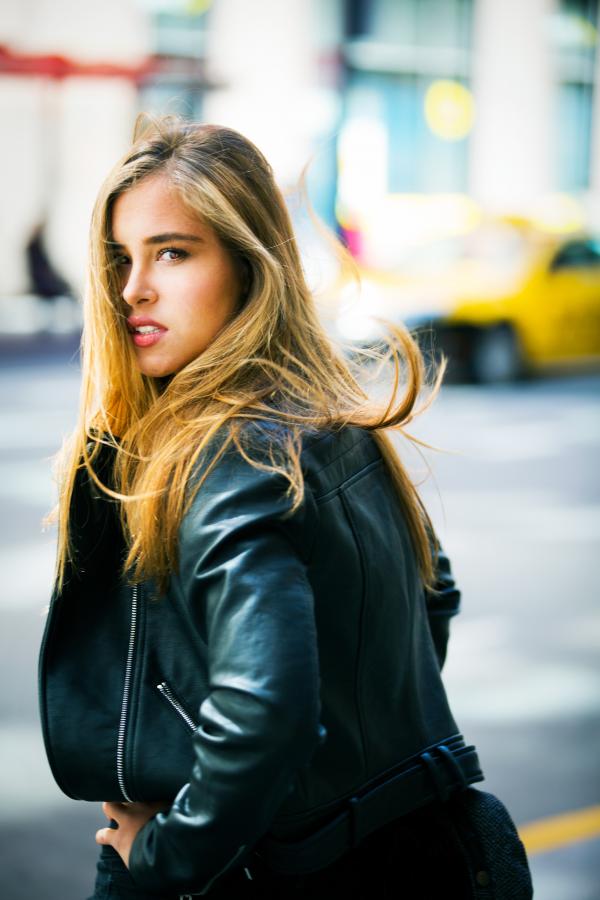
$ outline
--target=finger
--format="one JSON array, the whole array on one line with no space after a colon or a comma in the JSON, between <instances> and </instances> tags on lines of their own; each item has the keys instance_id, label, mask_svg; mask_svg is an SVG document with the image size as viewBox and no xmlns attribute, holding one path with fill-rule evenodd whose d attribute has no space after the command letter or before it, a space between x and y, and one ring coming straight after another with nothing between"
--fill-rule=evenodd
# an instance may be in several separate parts
<instances>
[{"instance_id":1,"label":"finger","mask_svg":"<svg viewBox=\"0 0 600 900\"><path fill-rule=\"evenodd\" d=\"M104 801L102 804L102 810L108 820L115 819L115 814L116 810L115 808L115 804L111 802Z\"/></svg>"},{"instance_id":2,"label":"finger","mask_svg":"<svg viewBox=\"0 0 600 900\"><path fill-rule=\"evenodd\" d=\"M110 801L104 801L102 804L102 809L107 818L117 820L117 818L127 813L128 809L127 804Z\"/></svg>"},{"instance_id":3,"label":"finger","mask_svg":"<svg viewBox=\"0 0 600 900\"><path fill-rule=\"evenodd\" d=\"M109 828L100 829L96 832L95 839L96 843L103 844L112 845L113 841L114 830Z\"/></svg>"}]
</instances>

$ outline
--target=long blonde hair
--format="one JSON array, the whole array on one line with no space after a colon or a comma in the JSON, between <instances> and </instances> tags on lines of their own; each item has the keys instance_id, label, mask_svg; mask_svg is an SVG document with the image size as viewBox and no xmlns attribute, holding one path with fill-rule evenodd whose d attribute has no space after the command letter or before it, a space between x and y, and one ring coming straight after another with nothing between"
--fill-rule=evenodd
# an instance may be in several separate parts
<instances>
[{"instance_id":1,"label":"long blonde hair","mask_svg":"<svg viewBox=\"0 0 600 900\"><path fill-rule=\"evenodd\" d=\"M227 448L236 448L251 464L277 471L287 480L291 511L302 503L304 486L300 459L302 436L306 429L337 428L354 424L373 432L403 506L423 584L433 590L436 543L428 513L391 443L387 430L401 430L439 391L446 363L442 360L428 401L417 411L415 405L427 378L420 348L405 329L393 328L391 357L394 364L394 384L390 401L382 405L371 401L339 351L333 345L319 321L313 296L307 285L286 204L265 158L251 142L232 129L210 125L192 125L172 116L154 117L139 115L131 148L110 172L100 190L92 215L82 343L82 385L78 424L56 456L55 469L60 497L46 521L59 521L55 589L61 591L67 567L74 559L69 515L77 472L84 467L91 482L117 504L128 551L121 574L132 582L154 577L161 591L166 590L170 573L178 570L177 541L181 521L207 473ZM141 374L128 334L120 281L111 253L111 211L116 198L143 179L158 172L167 176L185 204L213 229L223 245L250 275L244 304L203 353L166 380ZM260 425L265 419L280 424L286 439L257 460L242 437L248 419ZM94 464L103 444L115 448L111 478L102 481ZM208 465L206 452L217 438L219 450ZM397 398L402 377L406 382L402 397ZM191 475L200 472L190 493Z\"/></svg>"}]
</instances>

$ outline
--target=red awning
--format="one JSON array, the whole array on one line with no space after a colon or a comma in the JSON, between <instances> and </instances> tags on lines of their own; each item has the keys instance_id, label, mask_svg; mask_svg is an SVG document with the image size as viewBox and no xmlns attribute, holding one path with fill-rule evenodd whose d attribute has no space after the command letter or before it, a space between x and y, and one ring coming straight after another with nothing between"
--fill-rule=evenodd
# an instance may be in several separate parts
<instances>
[{"instance_id":1,"label":"red awning","mask_svg":"<svg viewBox=\"0 0 600 900\"><path fill-rule=\"evenodd\" d=\"M110 77L124 78L137 82L147 77L156 71L158 67L157 59L148 58L136 66L125 66L111 63L95 62L78 62L59 55L48 55L26 54L15 52L6 46L0 45L0 75L5 74L31 76L40 76L58 79L74 76L111 78Z\"/></svg>"}]
</instances>

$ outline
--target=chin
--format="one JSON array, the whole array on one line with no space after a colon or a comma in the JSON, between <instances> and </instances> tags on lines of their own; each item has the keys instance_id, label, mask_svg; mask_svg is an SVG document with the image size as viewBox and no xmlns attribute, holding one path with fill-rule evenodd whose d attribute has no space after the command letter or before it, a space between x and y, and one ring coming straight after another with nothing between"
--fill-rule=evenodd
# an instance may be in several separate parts
<instances>
[{"instance_id":1,"label":"chin","mask_svg":"<svg viewBox=\"0 0 600 900\"><path fill-rule=\"evenodd\" d=\"M159 379L168 377L175 373L177 367L155 364L157 365L149 365L140 365L140 370L142 374L148 377L157 378Z\"/></svg>"},{"instance_id":2,"label":"chin","mask_svg":"<svg viewBox=\"0 0 600 900\"><path fill-rule=\"evenodd\" d=\"M141 373L148 377L159 378L167 378L176 374L196 358L198 354L194 354L187 358L175 360L168 360L156 358L154 359L149 358L143 359L138 358L138 363Z\"/></svg>"}]
</instances>

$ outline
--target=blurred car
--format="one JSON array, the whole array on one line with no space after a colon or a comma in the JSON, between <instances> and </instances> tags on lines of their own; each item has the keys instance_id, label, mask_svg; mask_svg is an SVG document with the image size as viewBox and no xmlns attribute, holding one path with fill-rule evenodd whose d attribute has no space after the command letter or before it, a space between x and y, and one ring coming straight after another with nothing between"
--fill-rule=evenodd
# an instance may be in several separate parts
<instances>
[{"instance_id":1,"label":"blurred car","mask_svg":"<svg viewBox=\"0 0 600 900\"><path fill-rule=\"evenodd\" d=\"M512 380L544 369L600 362L600 240L585 233L561 235L545 232L523 219L505 218L485 222L466 234L432 242L410 250L391 271L361 269L360 291L350 284L344 289L334 327L336 337L352 349L378 346L384 333L376 318L406 325L417 337L424 351L434 355L443 350L449 358L449 375L487 383Z\"/></svg>"}]
</instances>

